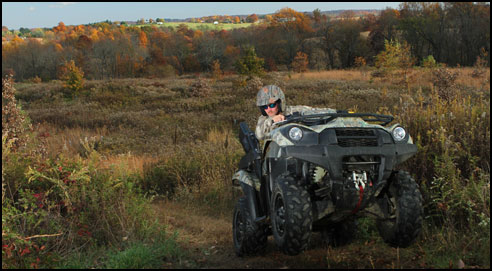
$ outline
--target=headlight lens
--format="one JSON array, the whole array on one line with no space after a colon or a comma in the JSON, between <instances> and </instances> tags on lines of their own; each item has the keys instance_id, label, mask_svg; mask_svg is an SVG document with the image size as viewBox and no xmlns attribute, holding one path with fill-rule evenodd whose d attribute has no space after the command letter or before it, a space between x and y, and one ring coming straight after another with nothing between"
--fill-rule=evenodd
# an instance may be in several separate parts
<instances>
[{"instance_id":1,"label":"headlight lens","mask_svg":"<svg viewBox=\"0 0 492 271\"><path fill-rule=\"evenodd\" d=\"M301 129L297 127L294 127L289 130L289 136L292 140L297 141L301 140L303 135L303 133Z\"/></svg>"},{"instance_id":2,"label":"headlight lens","mask_svg":"<svg viewBox=\"0 0 492 271\"><path fill-rule=\"evenodd\" d=\"M393 131L393 136L396 141L401 141L405 138L406 134L406 132L404 128L400 127L396 127Z\"/></svg>"}]
</instances>

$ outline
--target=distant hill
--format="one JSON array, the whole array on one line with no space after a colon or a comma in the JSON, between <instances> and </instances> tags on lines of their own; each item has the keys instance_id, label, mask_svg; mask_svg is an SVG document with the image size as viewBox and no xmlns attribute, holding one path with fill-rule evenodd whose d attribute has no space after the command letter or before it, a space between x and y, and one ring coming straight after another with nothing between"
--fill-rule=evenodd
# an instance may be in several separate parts
<instances>
[{"instance_id":1,"label":"distant hill","mask_svg":"<svg viewBox=\"0 0 492 271\"><path fill-rule=\"evenodd\" d=\"M344 12L350 11L354 13L354 15L358 17L362 16L366 16L370 14L376 15L380 15L381 10L375 9L361 9L359 10L337 10L325 11L321 11L321 14L325 15L329 17L336 17L340 15ZM194 18L178 19L171 19L165 18L166 23L167 22L189 22ZM240 15L228 15L232 17L233 17L237 16L242 19L246 18L248 16L252 14L242 14ZM258 18L263 18L267 15L272 15L276 13L268 13L266 14L257 14ZM314 13L311 11L309 12L302 12L307 15L311 15ZM222 15L218 15L216 16L220 16Z\"/></svg>"}]
</instances>

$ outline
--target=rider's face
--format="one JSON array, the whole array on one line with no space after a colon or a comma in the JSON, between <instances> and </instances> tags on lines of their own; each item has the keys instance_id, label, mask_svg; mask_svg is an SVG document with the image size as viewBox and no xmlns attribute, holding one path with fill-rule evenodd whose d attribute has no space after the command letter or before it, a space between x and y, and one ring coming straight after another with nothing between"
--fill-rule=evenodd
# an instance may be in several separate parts
<instances>
[{"instance_id":1,"label":"rider's face","mask_svg":"<svg viewBox=\"0 0 492 271\"><path fill-rule=\"evenodd\" d=\"M268 107L265 110L268 116L272 117L276 115L277 115L278 111L279 111L278 108L278 103L276 103L275 107L272 108Z\"/></svg>"}]
</instances>

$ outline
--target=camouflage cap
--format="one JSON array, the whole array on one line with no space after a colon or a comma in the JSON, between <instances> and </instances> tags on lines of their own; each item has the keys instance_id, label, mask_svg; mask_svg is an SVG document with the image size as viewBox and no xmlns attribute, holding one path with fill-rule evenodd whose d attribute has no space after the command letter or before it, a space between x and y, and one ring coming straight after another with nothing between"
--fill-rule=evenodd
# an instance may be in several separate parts
<instances>
[{"instance_id":1,"label":"camouflage cap","mask_svg":"<svg viewBox=\"0 0 492 271\"><path fill-rule=\"evenodd\" d=\"M284 112L286 107L285 96L282 90L282 89L275 85L268 85L260 88L257 95L257 101L256 105L259 106L267 105L268 104L273 103L280 99L281 101L281 111Z\"/></svg>"}]
</instances>

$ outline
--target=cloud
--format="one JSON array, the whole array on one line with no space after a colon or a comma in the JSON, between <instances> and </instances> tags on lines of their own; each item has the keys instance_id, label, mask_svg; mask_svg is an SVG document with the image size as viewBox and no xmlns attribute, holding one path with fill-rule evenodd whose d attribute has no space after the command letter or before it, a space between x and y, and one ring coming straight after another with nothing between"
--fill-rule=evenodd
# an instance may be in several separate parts
<instances>
[{"instance_id":1,"label":"cloud","mask_svg":"<svg viewBox=\"0 0 492 271\"><path fill-rule=\"evenodd\" d=\"M32 12L33 10L34 12L35 8L34 6L30 6L28 10Z\"/></svg>"},{"instance_id":2,"label":"cloud","mask_svg":"<svg viewBox=\"0 0 492 271\"><path fill-rule=\"evenodd\" d=\"M50 8L63 8L70 5L76 4L76 2L58 2L55 4L49 5Z\"/></svg>"}]
</instances>

